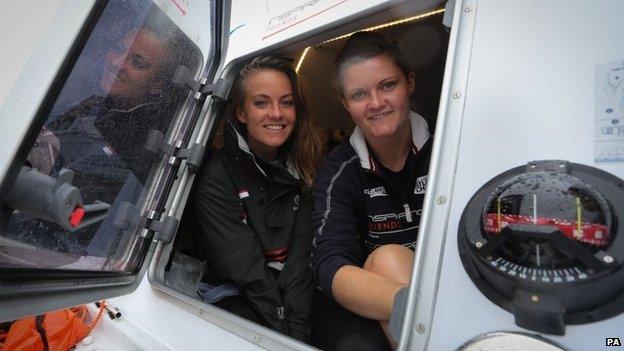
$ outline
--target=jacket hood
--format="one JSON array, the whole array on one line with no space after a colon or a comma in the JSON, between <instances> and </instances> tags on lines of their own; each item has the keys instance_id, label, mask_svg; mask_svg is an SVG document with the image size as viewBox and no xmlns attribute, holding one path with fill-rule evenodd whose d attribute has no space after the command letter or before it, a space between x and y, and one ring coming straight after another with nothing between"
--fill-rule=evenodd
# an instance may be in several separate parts
<instances>
[{"instance_id":1,"label":"jacket hood","mask_svg":"<svg viewBox=\"0 0 624 351\"><path fill-rule=\"evenodd\" d=\"M256 160L256 158L245 139L235 124L231 120L227 120L224 130L224 144L227 150L234 152L240 152L252 161L255 166L261 174L267 177L267 173ZM298 180L300 179L299 173L294 166L293 159L289 158L286 163L286 168L284 168L292 177Z\"/></svg>"},{"instance_id":2,"label":"jacket hood","mask_svg":"<svg viewBox=\"0 0 624 351\"><path fill-rule=\"evenodd\" d=\"M365 139L364 134L360 128L356 127L349 139L349 142L355 151L360 160L361 167L368 170L375 171L377 168L369 151ZM430 137L428 129L428 125L425 119L417 113L410 111L409 116L409 120L412 137L412 144L416 152L421 149Z\"/></svg>"}]
</instances>

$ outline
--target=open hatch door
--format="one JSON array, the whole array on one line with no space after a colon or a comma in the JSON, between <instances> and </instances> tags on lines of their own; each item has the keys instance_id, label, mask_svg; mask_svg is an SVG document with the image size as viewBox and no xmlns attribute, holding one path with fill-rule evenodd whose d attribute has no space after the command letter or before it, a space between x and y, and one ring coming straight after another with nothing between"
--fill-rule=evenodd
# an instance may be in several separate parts
<instances>
[{"instance_id":1,"label":"open hatch door","mask_svg":"<svg viewBox=\"0 0 624 351\"><path fill-rule=\"evenodd\" d=\"M0 322L133 292L141 281L157 240L173 236L177 226L175 218L160 218L182 158L201 160L203 148L187 146L203 106L213 89L202 84L213 79L221 57L221 48L229 19L229 0L58 1L53 7L56 12L0 109L0 219Z\"/></svg>"}]
</instances>

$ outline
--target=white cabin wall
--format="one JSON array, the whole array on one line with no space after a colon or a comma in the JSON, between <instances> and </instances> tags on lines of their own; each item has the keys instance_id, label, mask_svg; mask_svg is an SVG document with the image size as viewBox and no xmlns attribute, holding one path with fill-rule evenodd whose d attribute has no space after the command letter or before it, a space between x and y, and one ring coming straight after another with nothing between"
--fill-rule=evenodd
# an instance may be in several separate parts
<instances>
[{"instance_id":1,"label":"white cabin wall","mask_svg":"<svg viewBox=\"0 0 624 351\"><path fill-rule=\"evenodd\" d=\"M25 0L23 1L0 1L0 63L0 78L0 106L3 104L11 88L17 79L37 44L46 32L55 14L64 0L52 0L43 2L38 0ZM28 22L29 26L24 26L23 22Z\"/></svg>"},{"instance_id":2,"label":"white cabin wall","mask_svg":"<svg viewBox=\"0 0 624 351\"><path fill-rule=\"evenodd\" d=\"M55 0L53 1L3 1L0 5L0 35L3 41L0 47L2 70L7 69L10 73L5 76L5 71L0 71L0 139L3 147L0 147L0 179L4 178L11 162L27 132L34 116L58 71L95 3L95 0Z\"/></svg>"},{"instance_id":3,"label":"white cabin wall","mask_svg":"<svg viewBox=\"0 0 624 351\"><path fill-rule=\"evenodd\" d=\"M492 303L479 292L464 270L458 255L457 231L461 215L470 197L487 181L502 172L533 160L560 159L600 168L624 179L624 163L594 163L595 67L601 64L624 60L624 31L622 25L624 2L616 0L593 2L581 0L565 1L517 0L512 1L480 0L464 2L464 7L472 5L472 12L463 12L461 16L476 16L471 54L456 60L469 60L467 88L450 86L449 93L460 91L464 100L463 114L447 117L461 128L456 169L449 199L450 207L429 206L435 218L437 211L449 211L446 223L433 223L427 235L446 235L432 326L427 326L429 350L452 350L476 335L490 331L510 330L530 332L515 325L513 315ZM567 327L564 337L543 335L573 350L597 350L605 348L605 337L624 336L624 314L601 322ZM436 265L428 264L422 276L429 277ZM462 40L470 40L470 33L462 33ZM441 145L443 150L454 145ZM442 165L450 160L438 160Z\"/></svg>"},{"instance_id":4,"label":"white cabin wall","mask_svg":"<svg viewBox=\"0 0 624 351\"><path fill-rule=\"evenodd\" d=\"M112 320L105 314L99 324L92 333L92 343L88 345L79 344L78 351L105 350L220 350L254 351L262 348L204 319L205 315L211 312L193 307L167 294L159 292L152 287L146 276L144 276L137 290L130 294L108 300L108 304L118 308L122 314L121 318ZM263 341L258 337L256 341L261 346ZM92 316L96 311L92 307Z\"/></svg>"},{"instance_id":5,"label":"white cabin wall","mask_svg":"<svg viewBox=\"0 0 624 351\"><path fill-rule=\"evenodd\" d=\"M342 18L387 2L383 0L267 0L260 1L253 0L232 1L229 45L225 63L228 63L234 59L274 44L302 34ZM277 21L276 17L280 17L281 21Z\"/></svg>"}]
</instances>

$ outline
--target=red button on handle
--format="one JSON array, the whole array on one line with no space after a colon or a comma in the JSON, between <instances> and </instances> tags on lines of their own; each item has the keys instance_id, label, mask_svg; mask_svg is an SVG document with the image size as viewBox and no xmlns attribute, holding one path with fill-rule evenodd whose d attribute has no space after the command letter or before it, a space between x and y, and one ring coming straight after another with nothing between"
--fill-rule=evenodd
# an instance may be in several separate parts
<instances>
[{"instance_id":1,"label":"red button on handle","mask_svg":"<svg viewBox=\"0 0 624 351\"><path fill-rule=\"evenodd\" d=\"M85 210L83 208L77 207L72 213L70 216L70 224L72 227L76 227L79 225L83 218L85 214Z\"/></svg>"}]
</instances>

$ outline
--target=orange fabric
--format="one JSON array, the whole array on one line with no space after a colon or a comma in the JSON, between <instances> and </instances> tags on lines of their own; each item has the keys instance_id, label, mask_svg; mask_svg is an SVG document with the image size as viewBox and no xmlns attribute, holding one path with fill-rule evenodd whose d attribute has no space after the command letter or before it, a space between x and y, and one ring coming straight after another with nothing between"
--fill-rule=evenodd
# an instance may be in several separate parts
<instances>
[{"instance_id":1,"label":"orange fabric","mask_svg":"<svg viewBox=\"0 0 624 351\"><path fill-rule=\"evenodd\" d=\"M39 333L36 328L36 324L34 316L15 321L9 330L6 341L2 346L1 350L6 351L42 351L45 349Z\"/></svg>"},{"instance_id":2,"label":"orange fabric","mask_svg":"<svg viewBox=\"0 0 624 351\"><path fill-rule=\"evenodd\" d=\"M68 350L75 345L86 336L88 335L89 330L84 321L77 316L72 310L64 310L54 311L45 314L43 326L46 331L48 346L50 351L57 351Z\"/></svg>"},{"instance_id":3,"label":"orange fabric","mask_svg":"<svg viewBox=\"0 0 624 351\"><path fill-rule=\"evenodd\" d=\"M49 312L44 315L42 326L46 336L49 351L65 351L70 349L75 346L78 342L88 335L101 318L106 305L102 300L97 316L91 325L87 326L86 321L89 316L87 308L83 306ZM0 351L44 351L44 343L37 328L35 317L28 317L16 321L12 324L7 334L3 344L0 344Z\"/></svg>"}]
</instances>

